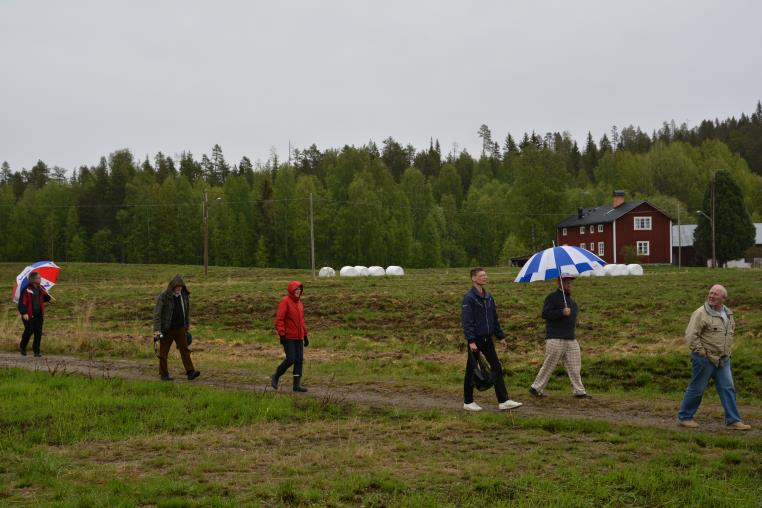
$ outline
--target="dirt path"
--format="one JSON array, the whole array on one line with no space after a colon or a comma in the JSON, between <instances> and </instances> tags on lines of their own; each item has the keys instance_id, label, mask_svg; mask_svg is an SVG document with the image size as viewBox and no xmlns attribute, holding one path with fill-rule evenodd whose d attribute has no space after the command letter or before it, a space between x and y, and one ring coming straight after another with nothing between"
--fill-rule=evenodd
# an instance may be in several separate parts
<instances>
[{"instance_id":1,"label":"dirt path","mask_svg":"<svg viewBox=\"0 0 762 508\"><path fill-rule=\"evenodd\" d=\"M513 393L513 397L524 403L522 407L507 413L514 416L544 416L607 421L611 423L670 429L678 429L675 418L679 400L655 398L650 400L625 398L608 395L597 395L591 400L578 400L558 391L543 399L537 399L522 391ZM331 385L312 382L307 395L332 402L344 401L373 408L394 408L420 410L440 409L461 411L461 393L457 391L433 390L413 386L401 387L386 383L348 385L335 382ZM149 360L90 359L68 356L49 355L41 358L27 357L5 352L0 354L0 367L17 367L44 372L73 373L94 377L113 377L131 379L156 380L156 364ZM206 369L194 383L226 389L254 391L272 391L266 374L240 369ZM736 433L723 428L722 409L717 401L711 400L703 405L697 418L703 431ZM755 427L744 435L762 436L762 428L759 423L762 418L762 407L741 406L744 419ZM485 409L497 411L493 391L477 394L477 400ZM291 390L281 390L280 394L289 395ZM178 379L174 382L188 382Z\"/></svg>"}]
</instances>

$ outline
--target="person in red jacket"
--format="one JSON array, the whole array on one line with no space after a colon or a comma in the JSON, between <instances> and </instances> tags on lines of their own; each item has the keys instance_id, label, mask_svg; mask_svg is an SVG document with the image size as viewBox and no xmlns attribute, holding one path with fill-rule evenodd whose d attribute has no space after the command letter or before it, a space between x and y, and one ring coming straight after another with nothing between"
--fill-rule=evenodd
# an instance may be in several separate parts
<instances>
[{"instance_id":1,"label":"person in red jacket","mask_svg":"<svg viewBox=\"0 0 762 508\"><path fill-rule=\"evenodd\" d=\"M293 365L293 392L307 392L306 388L301 385L301 379L304 347L309 345L306 326L304 318L304 308L301 298L303 291L303 284L298 281L291 281L287 287L287 295L280 300L275 319L275 326L285 353L286 357L270 378L272 387L277 390L279 378Z\"/></svg>"},{"instance_id":2,"label":"person in red jacket","mask_svg":"<svg viewBox=\"0 0 762 508\"><path fill-rule=\"evenodd\" d=\"M40 351L43 326L44 306L44 302L49 302L51 298L45 290L40 284L41 278L38 272L31 272L28 276L29 284L21 293L18 305L18 310L23 320L24 328L19 348L20 354L26 356L26 349L32 335L34 335L33 348L34 356L38 357L42 356Z\"/></svg>"}]
</instances>

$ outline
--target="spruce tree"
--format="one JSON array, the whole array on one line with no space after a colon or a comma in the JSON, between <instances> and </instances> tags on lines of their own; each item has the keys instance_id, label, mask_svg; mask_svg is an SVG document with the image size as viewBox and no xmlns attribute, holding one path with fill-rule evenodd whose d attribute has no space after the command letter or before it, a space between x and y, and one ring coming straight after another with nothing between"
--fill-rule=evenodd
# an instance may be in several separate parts
<instances>
[{"instance_id":1,"label":"spruce tree","mask_svg":"<svg viewBox=\"0 0 762 508\"><path fill-rule=\"evenodd\" d=\"M718 266L723 266L727 261L743 257L747 249L753 246L755 241L755 229L750 216L744 205L743 190L733 179L728 171L721 170L716 172L714 176L715 194L715 210L714 214L716 251ZM694 245L698 254L706 259L710 259L712 254L712 230L710 220L702 214L698 214L698 225L694 233ZM711 180L704 195L702 211L711 217Z\"/></svg>"}]
</instances>

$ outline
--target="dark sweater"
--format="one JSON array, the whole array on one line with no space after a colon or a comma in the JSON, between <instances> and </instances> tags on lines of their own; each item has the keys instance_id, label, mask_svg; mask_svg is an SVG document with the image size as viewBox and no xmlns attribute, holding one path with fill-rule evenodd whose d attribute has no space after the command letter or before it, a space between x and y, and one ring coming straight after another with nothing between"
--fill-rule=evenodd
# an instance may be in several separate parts
<instances>
[{"instance_id":1,"label":"dark sweater","mask_svg":"<svg viewBox=\"0 0 762 508\"><path fill-rule=\"evenodd\" d=\"M170 329L180 328L185 327L186 323L185 316L185 311L183 307L182 296L173 296L173 309L170 327Z\"/></svg>"},{"instance_id":2,"label":"dark sweater","mask_svg":"<svg viewBox=\"0 0 762 508\"><path fill-rule=\"evenodd\" d=\"M574 340L575 338L576 321L578 313L578 307L576 303L569 294L566 294L566 304L571 310L570 316L563 316L564 301L564 297L560 289L558 289L547 296L544 302L542 313L542 317L546 320L546 339L551 338Z\"/></svg>"}]
</instances>

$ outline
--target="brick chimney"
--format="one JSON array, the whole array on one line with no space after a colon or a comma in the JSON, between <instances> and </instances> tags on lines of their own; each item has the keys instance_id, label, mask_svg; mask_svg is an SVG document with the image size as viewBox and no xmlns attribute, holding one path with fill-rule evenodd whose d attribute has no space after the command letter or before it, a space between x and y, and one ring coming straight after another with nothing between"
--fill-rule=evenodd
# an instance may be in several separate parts
<instances>
[{"instance_id":1,"label":"brick chimney","mask_svg":"<svg viewBox=\"0 0 762 508\"><path fill-rule=\"evenodd\" d=\"M615 190L613 193L612 207L615 208L619 207L621 205L625 202L625 191L621 190Z\"/></svg>"}]
</instances>

